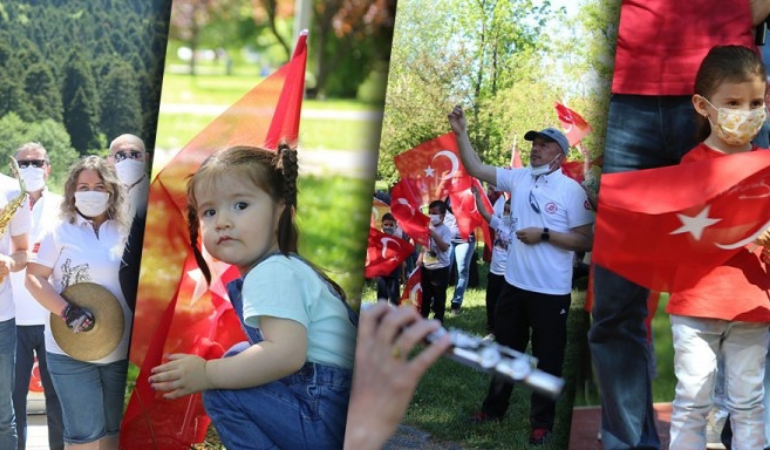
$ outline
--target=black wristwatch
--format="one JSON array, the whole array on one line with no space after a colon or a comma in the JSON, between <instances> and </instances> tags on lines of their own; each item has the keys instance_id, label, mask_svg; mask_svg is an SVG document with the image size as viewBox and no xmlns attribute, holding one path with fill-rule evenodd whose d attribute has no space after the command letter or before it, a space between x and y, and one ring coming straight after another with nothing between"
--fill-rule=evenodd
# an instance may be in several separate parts
<instances>
[{"instance_id":1,"label":"black wristwatch","mask_svg":"<svg viewBox=\"0 0 770 450\"><path fill-rule=\"evenodd\" d=\"M549 230L546 226L546 228L544 228L542 233L541 234L541 241L549 241L550 237Z\"/></svg>"}]
</instances>

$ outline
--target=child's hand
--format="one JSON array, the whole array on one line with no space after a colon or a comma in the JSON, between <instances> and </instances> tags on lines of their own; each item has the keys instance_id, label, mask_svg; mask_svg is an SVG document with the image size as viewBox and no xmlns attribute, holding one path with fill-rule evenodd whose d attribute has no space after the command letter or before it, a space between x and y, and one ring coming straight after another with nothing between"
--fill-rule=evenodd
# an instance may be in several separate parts
<instances>
[{"instance_id":1,"label":"child's hand","mask_svg":"<svg viewBox=\"0 0 770 450\"><path fill-rule=\"evenodd\" d=\"M417 384L424 373L449 347L450 343L448 335L429 345L410 360L409 354L416 344L423 342L426 336L440 327L440 322L422 319L414 307L394 308L383 302L363 310L360 318L356 354L354 376L348 415L345 449L379 449L394 431L404 415Z\"/></svg>"},{"instance_id":2,"label":"child's hand","mask_svg":"<svg viewBox=\"0 0 770 450\"><path fill-rule=\"evenodd\" d=\"M210 388L206 373L206 360L200 357L194 355L180 354L173 354L168 357L169 362L156 367L152 369L149 381L153 390L168 391L172 391L164 395L165 399L175 399L190 394L196 393Z\"/></svg>"}]
</instances>

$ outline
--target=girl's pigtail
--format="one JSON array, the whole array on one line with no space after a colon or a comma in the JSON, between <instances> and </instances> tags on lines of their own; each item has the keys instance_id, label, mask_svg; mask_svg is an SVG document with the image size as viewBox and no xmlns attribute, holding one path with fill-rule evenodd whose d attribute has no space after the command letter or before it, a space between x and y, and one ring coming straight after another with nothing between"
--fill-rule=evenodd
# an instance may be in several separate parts
<instances>
[{"instance_id":1,"label":"girl's pigtail","mask_svg":"<svg viewBox=\"0 0 770 450\"><path fill-rule=\"evenodd\" d=\"M297 254L297 241L298 234L293 219L293 215L297 205L297 188L298 168L297 151L284 143L280 143L277 153L277 168L281 173L283 180L283 199L285 203L284 211L279 219L278 230L278 237L279 247L284 254L292 252Z\"/></svg>"},{"instance_id":2,"label":"girl's pigtail","mask_svg":"<svg viewBox=\"0 0 770 450\"><path fill-rule=\"evenodd\" d=\"M211 274L206 262L201 252L198 247L199 225L197 215L197 210L192 205L188 205L187 212L188 225L190 238L190 244L197 263L208 284L211 282Z\"/></svg>"}]
</instances>

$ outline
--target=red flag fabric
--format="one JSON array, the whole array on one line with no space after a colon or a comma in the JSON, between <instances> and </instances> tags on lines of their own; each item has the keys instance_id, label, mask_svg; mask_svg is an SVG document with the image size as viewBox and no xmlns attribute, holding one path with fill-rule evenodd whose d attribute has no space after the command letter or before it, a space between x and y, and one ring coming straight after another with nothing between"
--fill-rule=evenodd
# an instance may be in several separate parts
<instances>
[{"instance_id":1,"label":"red flag fabric","mask_svg":"<svg viewBox=\"0 0 770 450\"><path fill-rule=\"evenodd\" d=\"M411 181L406 179L402 179L395 185L391 191L391 212L397 220L399 225L406 234L422 246L429 246L429 218L419 210L421 206L420 199L419 188L415 187Z\"/></svg>"},{"instance_id":2,"label":"red flag fabric","mask_svg":"<svg viewBox=\"0 0 770 450\"><path fill-rule=\"evenodd\" d=\"M390 211L390 206L382 201L376 198L373 198L372 211L371 222L371 226L376 228L381 224L382 216Z\"/></svg>"},{"instance_id":3,"label":"red flag fabric","mask_svg":"<svg viewBox=\"0 0 770 450\"><path fill-rule=\"evenodd\" d=\"M450 200L452 207L452 211L455 217L460 235L462 239L467 239L470 234L478 227L482 228L484 236L484 243L492 243L487 222L481 215L477 209L475 197L470 188L468 189L450 194ZM482 194L481 196L484 202L484 206L488 212L492 213L493 207L487 196ZM473 184L480 192L484 192L480 182L476 179L472 179Z\"/></svg>"},{"instance_id":4,"label":"red flag fabric","mask_svg":"<svg viewBox=\"0 0 770 450\"><path fill-rule=\"evenodd\" d=\"M515 144L512 151L511 161L510 164L511 168L523 168L524 166L522 162L520 153L517 146L516 148Z\"/></svg>"},{"instance_id":5,"label":"red flag fabric","mask_svg":"<svg viewBox=\"0 0 770 450\"><path fill-rule=\"evenodd\" d=\"M581 161L570 161L562 163L561 168L564 174L569 177L578 182L578 183L582 183L585 179L585 163Z\"/></svg>"},{"instance_id":6,"label":"red flag fabric","mask_svg":"<svg viewBox=\"0 0 770 450\"><path fill-rule=\"evenodd\" d=\"M388 276L402 264L406 259L410 255L414 252L414 246L408 242L400 238L380 231L375 228L370 228L365 269L365 274L366 278L373 278L377 276Z\"/></svg>"},{"instance_id":7,"label":"red flag fabric","mask_svg":"<svg viewBox=\"0 0 770 450\"><path fill-rule=\"evenodd\" d=\"M423 143L412 149L395 156L394 161L397 169L402 178L410 181L420 195L419 206L426 205L435 200L444 200L451 192L465 189L470 186L470 178L460 161L459 152L454 132L450 132Z\"/></svg>"},{"instance_id":8,"label":"red flag fabric","mask_svg":"<svg viewBox=\"0 0 770 450\"><path fill-rule=\"evenodd\" d=\"M602 175L592 261L609 269L640 285L662 292L676 292L691 287L706 273L726 261L753 241L770 226L770 151L754 151L671 167Z\"/></svg>"},{"instance_id":9,"label":"red flag fabric","mask_svg":"<svg viewBox=\"0 0 770 450\"><path fill-rule=\"evenodd\" d=\"M558 102L555 102L555 107L557 114L559 120L567 138L570 146L574 146L583 139L586 135L592 131L591 127L584 119L584 118L574 111Z\"/></svg>"},{"instance_id":10,"label":"red flag fabric","mask_svg":"<svg viewBox=\"0 0 770 450\"><path fill-rule=\"evenodd\" d=\"M226 294L224 285L239 275L234 267L211 260L212 283L207 287L190 251L186 217L186 178L198 168L204 159L215 151L237 145L255 145L273 148L279 141L296 142L303 94L307 51L307 36L304 32L299 38L292 60L253 89L210 124L181 150L158 175L151 185L141 272L130 356L131 367L129 374L138 372L135 388L131 395L121 426L120 445L122 449L138 449L155 448L187 450L194 443L203 441L209 421L204 412L198 394L170 401L151 390L148 381L151 368L160 364L164 353L193 353L208 359L221 356L224 350L245 339Z\"/></svg>"},{"instance_id":11,"label":"red flag fabric","mask_svg":"<svg viewBox=\"0 0 770 450\"><path fill-rule=\"evenodd\" d=\"M422 302L421 267L416 267L409 276L401 297L401 305L412 305L417 308L418 312L421 308Z\"/></svg>"}]
</instances>

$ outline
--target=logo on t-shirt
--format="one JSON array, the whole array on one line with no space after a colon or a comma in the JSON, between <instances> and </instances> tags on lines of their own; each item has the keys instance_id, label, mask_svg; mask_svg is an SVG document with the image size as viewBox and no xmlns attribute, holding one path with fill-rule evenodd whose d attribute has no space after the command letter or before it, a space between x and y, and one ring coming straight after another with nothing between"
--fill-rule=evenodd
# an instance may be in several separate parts
<instances>
[{"instance_id":1,"label":"logo on t-shirt","mask_svg":"<svg viewBox=\"0 0 770 450\"><path fill-rule=\"evenodd\" d=\"M592 209L589 200L585 200L584 204L584 208L587 210L591 210Z\"/></svg>"},{"instance_id":2,"label":"logo on t-shirt","mask_svg":"<svg viewBox=\"0 0 770 450\"><path fill-rule=\"evenodd\" d=\"M557 205L555 203L551 202L548 202L545 207L545 211L551 214L555 213L558 209Z\"/></svg>"},{"instance_id":3,"label":"logo on t-shirt","mask_svg":"<svg viewBox=\"0 0 770 450\"><path fill-rule=\"evenodd\" d=\"M39 252L40 244L40 242L38 242L34 244L32 251L32 253L36 253L35 254Z\"/></svg>"}]
</instances>

